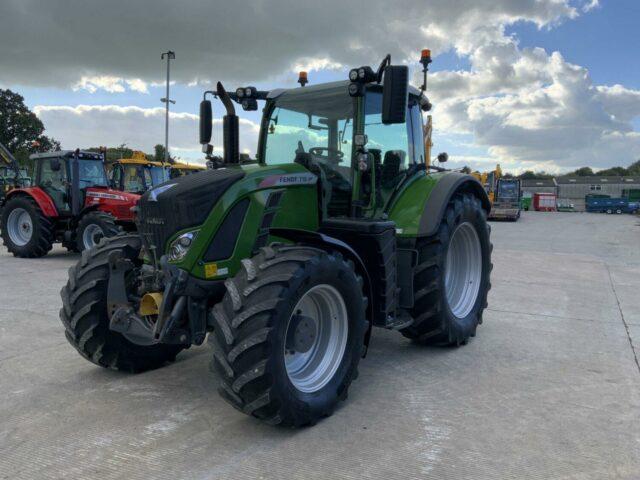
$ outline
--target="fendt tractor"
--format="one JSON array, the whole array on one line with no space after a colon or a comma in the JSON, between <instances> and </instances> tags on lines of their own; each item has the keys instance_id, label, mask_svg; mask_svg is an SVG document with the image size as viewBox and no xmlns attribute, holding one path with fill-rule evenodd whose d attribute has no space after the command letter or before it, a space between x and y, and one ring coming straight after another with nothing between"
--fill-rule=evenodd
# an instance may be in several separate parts
<instances>
[{"instance_id":1,"label":"fendt tractor","mask_svg":"<svg viewBox=\"0 0 640 480\"><path fill-rule=\"evenodd\" d=\"M61 316L69 342L87 359L103 367L134 372L156 368L174 360L180 350L203 343L208 332L213 366L219 375L221 395L238 410L271 424L303 427L331 414L357 375L358 363L367 351L373 326L396 330L420 344L463 345L475 334L487 304L491 267L490 230L486 220L490 205L482 185L471 176L426 165L422 112L431 106L424 93L430 53L424 50L422 60L425 84L419 89L408 86L408 66L393 66L388 55L377 70L367 66L350 70L349 80L304 87L306 75L300 77L301 88L261 91L247 86L229 94L219 81L215 92L206 92L200 107L200 141L214 169L168 181L141 196L137 212L138 233L106 239L96 248L84 252L61 293L63 301ZM239 152L239 130L234 101L247 110L257 110L259 101L265 101L256 160L241 163ZM224 105L222 158L211 157L212 112L210 94Z\"/></svg>"},{"instance_id":2,"label":"fendt tractor","mask_svg":"<svg viewBox=\"0 0 640 480\"><path fill-rule=\"evenodd\" d=\"M32 258L44 256L50 251L54 242L60 241L64 247L72 251L82 251L97 245L101 238L117 235L122 228L129 230L135 229L133 209L141 196L109 189L105 172L102 153L75 151L54 151L30 156L35 164L35 181L33 186L13 189L7 194L2 212L0 228L5 247L16 257Z\"/></svg>"}]
</instances>

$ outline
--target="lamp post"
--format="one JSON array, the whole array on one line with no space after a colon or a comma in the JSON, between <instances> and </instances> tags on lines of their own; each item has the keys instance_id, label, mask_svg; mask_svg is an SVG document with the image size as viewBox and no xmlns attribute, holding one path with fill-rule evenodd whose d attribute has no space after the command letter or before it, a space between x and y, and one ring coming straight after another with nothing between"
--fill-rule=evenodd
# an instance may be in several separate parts
<instances>
[{"instance_id":1,"label":"lamp post","mask_svg":"<svg viewBox=\"0 0 640 480\"><path fill-rule=\"evenodd\" d=\"M169 104L175 104L175 101L170 99L170 60L175 59L175 52L171 51L168 51L161 54L161 60L167 59L166 84L166 95L163 99L162 97L160 101L166 104L165 122L165 142L164 163L168 162L169 158L168 142L169 136Z\"/></svg>"}]
</instances>

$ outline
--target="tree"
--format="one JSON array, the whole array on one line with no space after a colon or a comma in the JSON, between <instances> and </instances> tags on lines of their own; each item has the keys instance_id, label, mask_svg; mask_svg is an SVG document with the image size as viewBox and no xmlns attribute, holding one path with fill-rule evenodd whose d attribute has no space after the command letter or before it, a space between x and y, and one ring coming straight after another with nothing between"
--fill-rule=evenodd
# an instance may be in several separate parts
<instances>
[{"instance_id":1,"label":"tree","mask_svg":"<svg viewBox=\"0 0 640 480\"><path fill-rule=\"evenodd\" d=\"M470 168L469 167L465 165L466 166L462 167L461 172L466 174L470 174L472 172Z\"/></svg>"},{"instance_id":2,"label":"tree","mask_svg":"<svg viewBox=\"0 0 640 480\"><path fill-rule=\"evenodd\" d=\"M623 167L616 166L611 168L601 170L596 173L596 175L603 176L626 176L628 173L627 169Z\"/></svg>"},{"instance_id":3,"label":"tree","mask_svg":"<svg viewBox=\"0 0 640 480\"><path fill-rule=\"evenodd\" d=\"M154 147L154 160L158 162L162 162L164 161L165 153L165 149L164 145L160 144L156 144Z\"/></svg>"},{"instance_id":4,"label":"tree","mask_svg":"<svg viewBox=\"0 0 640 480\"><path fill-rule=\"evenodd\" d=\"M630 165L627 169L627 175L636 175L634 176L640 175L640 160L638 160Z\"/></svg>"},{"instance_id":5,"label":"tree","mask_svg":"<svg viewBox=\"0 0 640 480\"><path fill-rule=\"evenodd\" d=\"M589 167L582 167L575 170L572 174L572 175L581 176L593 176L594 174L593 170Z\"/></svg>"},{"instance_id":6,"label":"tree","mask_svg":"<svg viewBox=\"0 0 640 480\"><path fill-rule=\"evenodd\" d=\"M42 134L45 129L42 122L25 104L22 96L10 90L0 89L0 140L14 155L22 165L28 164L28 154L53 150L60 150L60 142Z\"/></svg>"},{"instance_id":7,"label":"tree","mask_svg":"<svg viewBox=\"0 0 640 480\"><path fill-rule=\"evenodd\" d=\"M518 176L518 178L523 179L542 179L553 178L553 175L544 171L540 171L536 172L529 170L527 170Z\"/></svg>"},{"instance_id":8,"label":"tree","mask_svg":"<svg viewBox=\"0 0 640 480\"><path fill-rule=\"evenodd\" d=\"M160 144L156 144L154 148L154 160L158 162L164 162L165 160L165 149L164 145ZM168 162L172 164L175 163L175 158L173 157L169 154L168 157Z\"/></svg>"}]
</instances>

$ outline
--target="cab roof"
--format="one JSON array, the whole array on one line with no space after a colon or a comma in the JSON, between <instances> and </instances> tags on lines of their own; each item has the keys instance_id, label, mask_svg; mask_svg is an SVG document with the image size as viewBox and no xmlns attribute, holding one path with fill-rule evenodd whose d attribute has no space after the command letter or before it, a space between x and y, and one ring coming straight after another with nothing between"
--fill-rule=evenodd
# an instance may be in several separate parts
<instances>
[{"instance_id":1,"label":"cab roof","mask_svg":"<svg viewBox=\"0 0 640 480\"><path fill-rule=\"evenodd\" d=\"M72 158L75 154L75 150L62 150L58 151L52 151L40 153L31 154L29 158L32 159L62 158ZM79 151L78 157L82 159L93 160L102 160L102 155L101 153L86 151Z\"/></svg>"},{"instance_id":2,"label":"cab roof","mask_svg":"<svg viewBox=\"0 0 640 480\"><path fill-rule=\"evenodd\" d=\"M169 165L170 168L189 170L205 170L206 168L205 166L201 165L190 164L182 163L174 163Z\"/></svg>"},{"instance_id":3,"label":"cab roof","mask_svg":"<svg viewBox=\"0 0 640 480\"><path fill-rule=\"evenodd\" d=\"M114 164L119 163L127 165L145 165L158 166L162 167L165 166L169 166L169 165L154 161L138 158L125 158L121 159L114 160L109 162L109 164Z\"/></svg>"}]
</instances>

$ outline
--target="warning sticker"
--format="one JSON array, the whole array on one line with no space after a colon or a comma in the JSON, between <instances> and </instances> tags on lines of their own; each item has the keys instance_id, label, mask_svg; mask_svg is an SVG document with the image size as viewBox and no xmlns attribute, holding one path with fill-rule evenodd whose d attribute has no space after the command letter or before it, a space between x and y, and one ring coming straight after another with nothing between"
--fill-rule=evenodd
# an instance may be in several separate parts
<instances>
[{"instance_id":1,"label":"warning sticker","mask_svg":"<svg viewBox=\"0 0 640 480\"><path fill-rule=\"evenodd\" d=\"M214 264L205 264L205 277L208 278L214 277L218 275L218 268L217 264L213 263Z\"/></svg>"},{"instance_id":2,"label":"warning sticker","mask_svg":"<svg viewBox=\"0 0 640 480\"><path fill-rule=\"evenodd\" d=\"M205 274L205 278L209 278L226 275L228 274L228 267L219 268L215 262L210 264L204 264Z\"/></svg>"}]
</instances>

